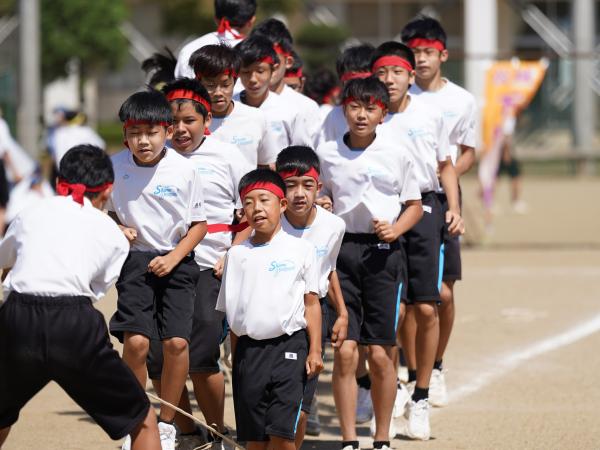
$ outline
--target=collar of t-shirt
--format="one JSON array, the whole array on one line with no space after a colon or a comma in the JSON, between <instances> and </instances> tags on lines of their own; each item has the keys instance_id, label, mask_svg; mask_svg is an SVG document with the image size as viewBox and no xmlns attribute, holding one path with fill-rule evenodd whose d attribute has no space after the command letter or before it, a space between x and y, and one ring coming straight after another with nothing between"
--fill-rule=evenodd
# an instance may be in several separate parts
<instances>
[{"instance_id":1,"label":"collar of t-shirt","mask_svg":"<svg viewBox=\"0 0 600 450\"><path fill-rule=\"evenodd\" d=\"M350 144L350 133L348 132L344 134L343 139L342 139L344 144L350 151L359 152L365 151L366 149L370 147L376 142L377 136L376 134L373 140L369 146L362 148L351 147Z\"/></svg>"}]
</instances>

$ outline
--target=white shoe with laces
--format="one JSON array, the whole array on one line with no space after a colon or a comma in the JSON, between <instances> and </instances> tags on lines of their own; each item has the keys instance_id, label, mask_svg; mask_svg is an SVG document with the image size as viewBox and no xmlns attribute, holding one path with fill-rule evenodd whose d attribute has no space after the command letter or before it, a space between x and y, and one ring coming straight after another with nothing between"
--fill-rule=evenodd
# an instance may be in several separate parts
<instances>
[{"instance_id":1,"label":"white shoe with laces","mask_svg":"<svg viewBox=\"0 0 600 450\"><path fill-rule=\"evenodd\" d=\"M416 402L410 401L407 411L408 418L407 429L407 436L416 440L429 440L430 436L429 411L429 404L427 399L423 399Z\"/></svg>"},{"instance_id":2,"label":"white shoe with laces","mask_svg":"<svg viewBox=\"0 0 600 450\"><path fill-rule=\"evenodd\" d=\"M356 423L364 423L370 420L373 416L373 408L370 390L359 387L358 390L357 400L356 415Z\"/></svg>"},{"instance_id":3,"label":"white shoe with laces","mask_svg":"<svg viewBox=\"0 0 600 450\"><path fill-rule=\"evenodd\" d=\"M127 435L122 445L121 450L131 450L131 439L130 435Z\"/></svg>"},{"instance_id":4,"label":"white shoe with laces","mask_svg":"<svg viewBox=\"0 0 600 450\"><path fill-rule=\"evenodd\" d=\"M158 427L160 439L161 447L162 450L175 450L176 446L176 429L173 425L163 422L158 422Z\"/></svg>"},{"instance_id":5,"label":"white shoe with laces","mask_svg":"<svg viewBox=\"0 0 600 450\"><path fill-rule=\"evenodd\" d=\"M447 406L448 402L448 398L446 385L445 380L445 370L434 369L431 376L429 390L429 402L431 406L438 407L442 407Z\"/></svg>"},{"instance_id":6,"label":"white shoe with laces","mask_svg":"<svg viewBox=\"0 0 600 450\"><path fill-rule=\"evenodd\" d=\"M394 419L392 418L390 422L389 429L389 435L388 433L389 440L393 440L395 437L397 433L397 429L395 425ZM374 437L376 432L376 421L374 415L371 420L370 427L370 432L372 437Z\"/></svg>"},{"instance_id":7,"label":"white shoe with laces","mask_svg":"<svg viewBox=\"0 0 600 450\"><path fill-rule=\"evenodd\" d=\"M393 414L392 417L394 418L398 418L403 416L407 402L410 400L411 395L406 387L402 383L397 390L396 398L394 404Z\"/></svg>"}]
</instances>

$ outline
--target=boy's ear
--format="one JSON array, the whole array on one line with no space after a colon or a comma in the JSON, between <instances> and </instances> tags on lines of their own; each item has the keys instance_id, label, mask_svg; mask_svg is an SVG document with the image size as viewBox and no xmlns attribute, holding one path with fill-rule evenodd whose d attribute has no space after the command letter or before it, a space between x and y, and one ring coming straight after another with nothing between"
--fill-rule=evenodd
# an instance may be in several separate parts
<instances>
[{"instance_id":1,"label":"boy's ear","mask_svg":"<svg viewBox=\"0 0 600 450\"><path fill-rule=\"evenodd\" d=\"M281 200L280 198L280 208L282 214L287 208L288 202L288 201L286 198L282 198Z\"/></svg>"},{"instance_id":2,"label":"boy's ear","mask_svg":"<svg viewBox=\"0 0 600 450\"><path fill-rule=\"evenodd\" d=\"M447 61L449 57L449 54L447 49L445 49L440 52L440 59L443 63Z\"/></svg>"},{"instance_id":3,"label":"boy's ear","mask_svg":"<svg viewBox=\"0 0 600 450\"><path fill-rule=\"evenodd\" d=\"M323 186L323 183L320 181L318 181L317 184L317 197L318 197Z\"/></svg>"},{"instance_id":4,"label":"boy's ear","mask_svg":"<svg viewBox=\"0 0 600 450\"><path fill-rule=\"evenodd\" d=\"M287 70L291 69L291 68L294 63L294 57L290 55L286 55L288 56L285 56L284 61L286 69Z\"/></svg>"},{"instance_id":5,"label":"boy's ear","mask_svg":"<svg viewBox=\"0 0 600 450\"><path fill-rule=\"evenodd\" d=\"M173 125L169 125L166 129L166 139L168 140L172 139L174 131L174 129Z\"/></svg>"},{"instance_id":6,"label":"boy's ear","mask_svg":"<svg viewBox=\"0 0 600 450\"><path fill-rule=\"evenodd\" d=\"M385 118L388 112L388 108L383 108L382 111L382 116L379 122L379 124L383 124Z\"/></svg>"},{"instance_id":7,"label":"boy's ear","mask_svg":"<svg viewBox=\"0 0 600 450\"><path fill-rule=\"evenodd\" d=\"M204 127L207 128L209 127L212 121L212 113L210 112L209 111L205 119L204 120Z\"/></svg>"}]
</instances>

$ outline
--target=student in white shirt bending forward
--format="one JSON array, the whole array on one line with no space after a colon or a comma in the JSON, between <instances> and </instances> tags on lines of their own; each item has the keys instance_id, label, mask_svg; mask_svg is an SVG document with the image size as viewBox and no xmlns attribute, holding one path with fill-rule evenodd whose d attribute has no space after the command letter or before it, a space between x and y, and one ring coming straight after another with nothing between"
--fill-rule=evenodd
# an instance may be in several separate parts
<instances>
[{"instance_id":1,"label":"student in white shirt bending forward","mask_svg":"<svg viewBox=\"0 0 600 450\"><path fill-rule=\"evenodd\" d=\"M230 249L228 253L216 309L225 312L231 329L233 360L233 392L238 440L247 442L247 450L266 450L271 440L271 448L279 450L295 450L294 438L307 377L316 376L323 368L321 353L321 311L318 297L319 281L314 246L306 241L292 236L281 230L280 217L287 204L285 197L286 186L278 174L267 169L257 169L245 175L239 183L240 196L249 225L253 228L253 235L241 244Z\"/></svg>"},{"instance_id":2,"label":"student in white shirt bending forward","mask_svg":"<svg viewBox=\"0 0 600 450\"><path fill-rule=\"evenodd\" d=\"M131 434L133 450L160 450L156 418L143 389L112 347L102 315L91 304L103 296L118 276L129 250L128 242L112 220L101 211L111 192L114 174L110 159L100 148L88 145L71 148L61 160L57 185L58 196L46 199L23 211L12 223L0 245L0 268L4 269L3 277L6 300L0 311L0 448L6 438L10 428L17 420L22 407L50 381L54 381L99 424L113 440Z\"/></svg>"}]
</instances>

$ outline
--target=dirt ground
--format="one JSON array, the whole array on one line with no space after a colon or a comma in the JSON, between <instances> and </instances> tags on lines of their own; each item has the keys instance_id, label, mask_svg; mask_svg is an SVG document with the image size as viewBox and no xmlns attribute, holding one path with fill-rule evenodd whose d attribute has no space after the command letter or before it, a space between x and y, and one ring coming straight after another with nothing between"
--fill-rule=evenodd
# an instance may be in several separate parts
<instances>
[{"instance_id":1,"label":"dirt ground","mask_svg":"<svg viewBox=\"0 0 600 450\"><path fill-rule=\"evenodd\" d=\"M451 400L449 406L432 412L432 439L428 442L412 442L401 437L394 440L392 446L399 449L600 449L600 425L597 414L600 397L598 346L600 339L600 180L538 179L525 180L524 199L530 204L527 216L510 213L506 184L499 187L497 207L504 212L497 215L492 236L484 236L476 184L468 180L463 184L468 225L466 244L463 255L463 281L456 286L457 318L455 330L445 362ZM11 450L35 449L94 450L119 448L119 443L111 441L55 384L50 384L25 407L4 448ZM329 383L332 368L330 362L319 386L323 431L319 438L306 441L304 449L327 450L339 448L339 431ZM114 291L97 306L108 318L115 309ZM366 425L359 428L362 448L372 448ZM228 384L227 424L234 426L230 392Z\"/></svg>"}]
</instances>

